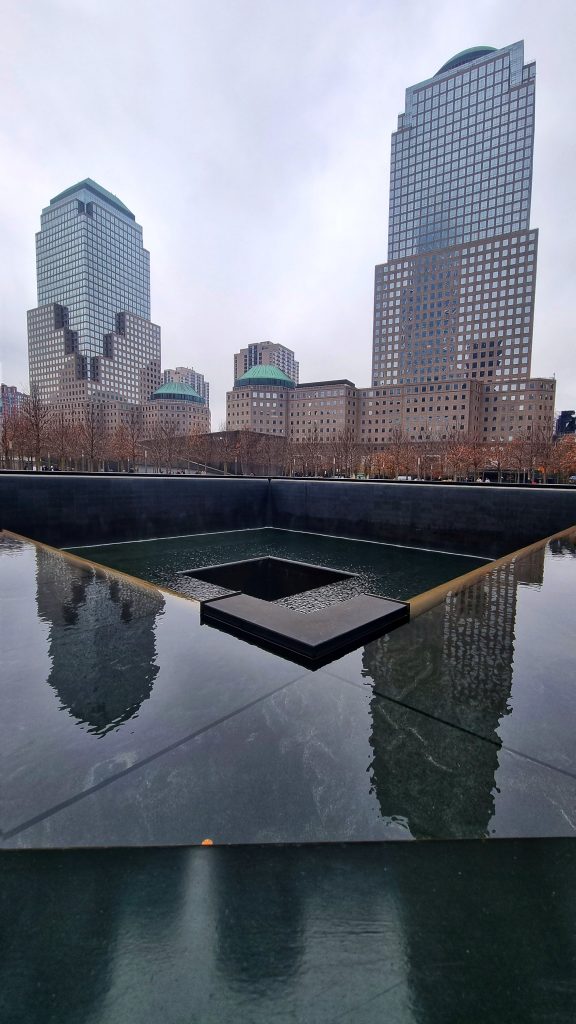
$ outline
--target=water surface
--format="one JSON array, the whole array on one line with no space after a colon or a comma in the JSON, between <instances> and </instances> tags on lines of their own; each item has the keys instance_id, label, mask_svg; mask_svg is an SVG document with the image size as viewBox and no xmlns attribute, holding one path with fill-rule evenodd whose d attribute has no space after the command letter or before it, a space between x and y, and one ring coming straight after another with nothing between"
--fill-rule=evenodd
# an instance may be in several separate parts
<instances>
[{"instance_id":1,"label":"water surface","mask_svg":"<svg viewBox=\"0 0 576 1024\"><path fill-rule=\"evenodd\" d=\"M83 557L148 581L178 589L179 585L177 574L181 571L266 555L292 559L359 574L358 587L365 592L400 600L404 600L484 564L484 560L467 556L303 533L266 528L201 535L71 549Z\"/></svg>"}]
</instances>

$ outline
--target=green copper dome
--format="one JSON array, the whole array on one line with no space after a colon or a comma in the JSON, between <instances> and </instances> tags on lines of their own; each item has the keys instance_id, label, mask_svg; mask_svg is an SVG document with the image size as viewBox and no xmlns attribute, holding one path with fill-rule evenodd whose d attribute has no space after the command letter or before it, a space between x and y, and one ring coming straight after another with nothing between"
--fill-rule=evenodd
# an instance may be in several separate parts
<instances>
[{"instance_id":1,"label":"green copper dome","mask_svg":"<svg viewBox=\"0 0 576 1024\"><path fill-rule=\"evenodd\" d=\"M178 400L188 402L194 402L204 404L204 401L198 393L189 384L178 382L170 382L162 385L154 391L150 400Z\"/></svg>"},{"instance_id":2,"label":"green copper dome","mask_svg":"<svg viewBox=\"0 0 576 1024\"><path fill-rule=\"evenodd\" d=\"M288 388L295 388L295 382L276 366L272 365L255 365L243 374L239 379L235 381L234 387L236 388L254 385L259 386L266 386Z\"/></svg>"},{"instance_id":3,"label":"green copper dome","mask_svg":"<svg viewBox=\"0 0 576 1024\"><path fill-rule=\"evenodd\" d=\"M477 46L462 51L457 54L441 67L434 77L457 68L480 58L488 55L493 52L496 52L496 48L488 46Z\"/></svg>"}]
</instances>

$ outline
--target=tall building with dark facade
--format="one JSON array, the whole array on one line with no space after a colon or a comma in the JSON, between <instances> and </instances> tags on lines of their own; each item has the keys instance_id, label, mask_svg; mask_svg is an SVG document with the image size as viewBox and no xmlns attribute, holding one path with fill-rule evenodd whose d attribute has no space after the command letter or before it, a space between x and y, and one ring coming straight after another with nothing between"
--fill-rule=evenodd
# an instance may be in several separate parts
<instances>
[{"instance_id":1,"label":"tall building with dark facade","mask_svg":"<svg viewBox=\"0 0 576 1024\"><path fill-rule=\"evenodd\" d=\"M45 401L52 401L63 397L84 398L96 391L105 399L134 403L145 401L160 382L160 328L150 322L150 275L149 254L143 245L142 230L133 213L115 196L89 178L55 196L41 213L41 229L36 238L38 307L28 312L28 329L30 384Z\"/></svg>"},{"instance_id":2,"label":"tall building with dark facade","mask_svg":"<svg viewBox=\"0 0 576 1024\"><path fill-rule=\"evenodd\" d=\"M412 439L463 432L485 440L510 437L537 429L552 433L555 382L530 379L538 232L529 226L534 135L535 63L524 64L522 41L498 50L483 45L452 57L432 78L406 89L406 105L392 139L388 249L388 262L376 267L374 309L372 388L399 399L402 430ZM401 423L386 425L387 435Z\"/></svg>"}]
</instances>

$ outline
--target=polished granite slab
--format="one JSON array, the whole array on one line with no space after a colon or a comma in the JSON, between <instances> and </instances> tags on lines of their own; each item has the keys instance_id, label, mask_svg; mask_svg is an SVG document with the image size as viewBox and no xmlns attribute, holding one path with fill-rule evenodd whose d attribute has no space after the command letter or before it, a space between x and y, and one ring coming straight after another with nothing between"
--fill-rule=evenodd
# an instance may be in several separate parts
<instances>
[{"instance_id":1,"label":"polished granite slab","mask_svg":"<svg viewBox=\"0 0 576 1024\"><path fill-rule=\"evenodd\" d=\"M576 780L429 718L418 720L412 711L386 702L321 671L287 687L164 754L115 777L114 781L72 800L36 823L7 834L8 847L125 846L201 844L207 838L218 844L341 842L449 838L453 839L574 834L565 819L576 801Z\"/></svg>"},{"instance_id":2,"label":"polished granite slab","mask_svg":"<svg viewBox=\"0 0 576 1024\"><path fill-rule=\"evenodd\" d=\"M0 825L4 847L195 844L209 837L216 843L272 843L574 835L576 831L576 774L569 739L576 662L567 601L576 580L575 543L565 540L503 567L395 632L315 673L200 624L199 604L91 566L84 567L42 546L16 542L5 536L0 548L0 641L3 652L0 729Z\"/></svg>"},{"instance_id":3,"label":"polished granite slab","mask_svg":"<svg viewBox=\"0 0 576 1024\"><path fill-rule=\"evenodd\" d=\"M576 1018L576 843L563 839L330 846L2 852L0 856L0 1020L15 1024L227 1024L240 1021L252 1024L477 1024L567 1024Z\"/></svg>"}]
</instances>

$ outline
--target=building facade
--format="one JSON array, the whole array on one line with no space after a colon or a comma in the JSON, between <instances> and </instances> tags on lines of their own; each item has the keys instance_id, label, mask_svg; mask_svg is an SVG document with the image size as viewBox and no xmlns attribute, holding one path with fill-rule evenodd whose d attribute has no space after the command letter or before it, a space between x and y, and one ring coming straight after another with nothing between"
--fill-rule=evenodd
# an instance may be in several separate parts
<instances>
[{"instance_id":1,"label":"building facade","mask_svg":"<svg viewBox=\"0 0 576 1024\"><path fill-rule=\"evenodd\" d=\"M347 379L298 384L288 395L287 426L290 439L297 442L312 439L320 441L331 441L344 436L355 437L357 432L358 407L357 398L359 394L355 384Z\"/></svg>"},{"instance_id":2,"label":"building facade","mask_svg":"<svg viewBox=\"0 0 576 1024\"><path fill-rule=\"evenodd\" d=\"M299 379L299 363L295 359L294 352L282 345L268 341L251 344L234 355L234 381L239 380L243 374L255 366L275 366L297 384Z\"/></svg>"},{"instance_id":3,"label":"building facade","mask_svg":"<svg viewBox=\"0 0 576 1024\"><path fill-rule=\"evenodd\" d=\"M555 431L557 436L576 434L576 416L574 410L565 410L560 412L556 420L556 424Z\"/></svg>"},{"instance_id":4,"label":"building facade","mask_svg":"<svg viewBox=\"0 0 576 1024\"><path fill-rule=\"evenodd\" d=\"M20 391L14 386L0 384L0 416L14 414L21 410L26 397L24 393Z\"/></svg>"},{"instance_id":5,"label":"building facade","mask_svg":"<svg viewBox=\"0 0 576 1024\"><path fill-rule=\"evenodd\" d=\"M182 436L210 432L210 412L203 398L190 386L184 383L173 383L169 382L158 387L143 406L143 427L145 437L152 437L157 427L171 430L175 436Z\"/></svg>"},{"instance_id":6,"label":"building facade","mask_svg":"<svg viewBox=\"0 0 576 1024\"><path fill-rule=\"evenodd\" d=\"M227 393L226 420L227 431L249 430L254 432L287 436L288 410L288 396L295 387L294 381L274 365L253 365L235 381L233 390Z\"/></svg>"},{"instance_id":7,"label":"building facade","mask_svg":"<svg viewBox=\"0 0 576 1024\"><path fill-rule=\"evenodd\" d=\"M209 383L205 381L204 375L196 371L191 367L177 367L174 369L168 369L164 370L162 375L163 383L183 383L188 385L194 389L203 399L208 408L210 404L210 387Z\"/></svg>"},{"instance_id":8,"label":"building facade","mask_svg":"<svg viewBox=\"0 0 576 1024\"><path fill-rule=\"evenodd\" d=\"M134 402L143 401L142 384L149 376L152 390L159 384L160 360L160 328L150 323L150 277L149 254L143 245L142 228L136 223L134 215L119 199L90 179L86 179L53 198L41 214L41 229L36 238L38 307L28 312L30 385L46 402L65 397L63 392L75 382L87 382L88 392L122 401Z\"/></svg>"},{"instance_id":9,"label":"building facade","mask_svg":"<svg viewBox=\"0 0 576 1024\"><path fill-rule=\"evenodd\" d=\"M511 385L529 403L530 394L542 393L542 430L552 432L555 382L530 381L538 231L529 227L534 133L535 64L524 64L522 42L500 49L478 47L454 56L430 79L406 89L406 105L392 139L388 249L388 262L375 268L372 388L381 390L380 398L393 399L397 422L384 425L387 435L399 425L396 406L401 406L408 437L446 436L455 430L487 440L500 436L500 428L514 435L520 421L529 433L529 420L509 419ZM437 401L438 392L451 393L447 401Z\"/></svg>"}]
</instances>

